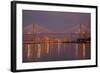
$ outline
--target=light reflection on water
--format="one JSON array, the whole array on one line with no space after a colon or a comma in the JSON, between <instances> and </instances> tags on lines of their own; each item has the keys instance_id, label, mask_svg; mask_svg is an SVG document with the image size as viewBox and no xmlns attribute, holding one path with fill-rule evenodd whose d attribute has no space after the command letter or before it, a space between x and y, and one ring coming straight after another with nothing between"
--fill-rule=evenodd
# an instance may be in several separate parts
<instances>
[{"instance_id":1,"label":"light reflection on water","mask_svg":"<svg viewBox=\"0 0 100 73\"><path fill-rule=\"evenodd\" d=\"M56 33L41 33L37 34L24 34L23 39L24 40L23 43L23 62L32 62L47 61L53 61L68 60L79 60L90 59L91 57L90 58L91 54L90 56L91 52L90 54L91 49L90 44L90 33L85 33L87 34L80 35L80 33L58 33L60 34ZM81 37L83 41L79 42L76 41L80 41L79 40ZM86 39L89 38L88 42ZM85 40L85 43L84 41Z\"/></svg>"},{"instance_id":2,"label":"light reflection on water","mask_svg":"<svg viewBox=\"0 0 100 73\"><path fill-rule=\"evenodd\" d=\"M83 43L62 43L60 44L56 43L52 44L53 43L46 45L48 44L28 44L25 46L30 45L30 47L26 48L28 47L24 48L23 53L23 62L32 62L47 61L53 61L68 60L77 60L90 59L90 43L85 43L85 50L82 48L84 48ZM29 50L30 48L30 52ZM48 53L47 51L48 49Z\"/></svg>"}]
</instances>

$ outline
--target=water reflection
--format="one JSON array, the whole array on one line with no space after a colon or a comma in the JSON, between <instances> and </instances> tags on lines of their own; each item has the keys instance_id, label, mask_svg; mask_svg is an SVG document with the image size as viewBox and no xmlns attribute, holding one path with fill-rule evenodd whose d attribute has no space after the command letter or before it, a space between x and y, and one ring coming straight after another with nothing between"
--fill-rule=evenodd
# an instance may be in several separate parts
<instances>
[{"instance_id":1,"label":"water reflection","mask_svg":"<svg viewBox=\"0 0 100 73\"><path fill-rule=\"evenodd\" d=\"M76 39L76 37L70 37L66 36L66 39L64 34L64 37L60 36L61 37L53 37L45 35L46 36L42 35L40 36L39 34L37 38L37 35L36 37L29 40L24 40L23 47L23 62L32 62L47 61L54 61L58 60L56 61L65 60L77 60L90 59L90 38L86 38L84 39L85 38L80 39ZM79 37L77 37L77 38L81 37L78 35L74 35ZM33 36L32 34L31 37ZM27 36L29 36L28 34Z\"/></svg>"}]
</instances>

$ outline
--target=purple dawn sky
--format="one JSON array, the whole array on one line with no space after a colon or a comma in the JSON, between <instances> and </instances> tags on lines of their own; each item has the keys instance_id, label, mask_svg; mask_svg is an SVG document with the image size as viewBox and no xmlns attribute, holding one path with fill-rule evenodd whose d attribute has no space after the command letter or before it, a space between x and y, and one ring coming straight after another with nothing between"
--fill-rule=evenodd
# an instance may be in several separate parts
<instances>
[{"instance_id":1,"label":"purple dawn sky","mask_svg":"<svg viewBox=\"0 0 100 73\"><path fill-rule=\"evenodd\" d=\"M83 13L69 12L62 12L48 11L43 11L29 10L23 10L23 24L24 26L29 25L33 23L37 24L46 28L53 31L58 32L62 32L66 30L72 28L70 27L74 27L80 24L84 24L86 27L90 28L90 23L91 25L90 21L91 23L90 18L91 20L91 14L89 13Z\"/></svg>"}]
</instances>

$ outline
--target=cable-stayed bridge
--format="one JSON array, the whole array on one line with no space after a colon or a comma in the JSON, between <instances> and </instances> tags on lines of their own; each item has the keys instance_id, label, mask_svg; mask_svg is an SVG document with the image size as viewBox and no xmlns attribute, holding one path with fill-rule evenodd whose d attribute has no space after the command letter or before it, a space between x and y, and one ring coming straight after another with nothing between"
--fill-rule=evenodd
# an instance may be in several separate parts
<instances>
[{"instance_id":1,"label":"cable-stayed bridge","mask_svg":"<svg viewBox=\"0 0 100 73\"><path fill-rule=\"evenodd\" d=\"M71 60L76 59L74 60L81 59L89 59L90 57L90 32L87 27L86 27L83 25L81 25L74 27L71 29L67 31L57 33L49 30L46 28L37 24L32 24L30 25L29 25L24 28L23 29L23 62L33 61L31 62L38 61L45 61L62 60ZM89 49L86 49L87 48Z\"/></svg>"}]
</instances>

